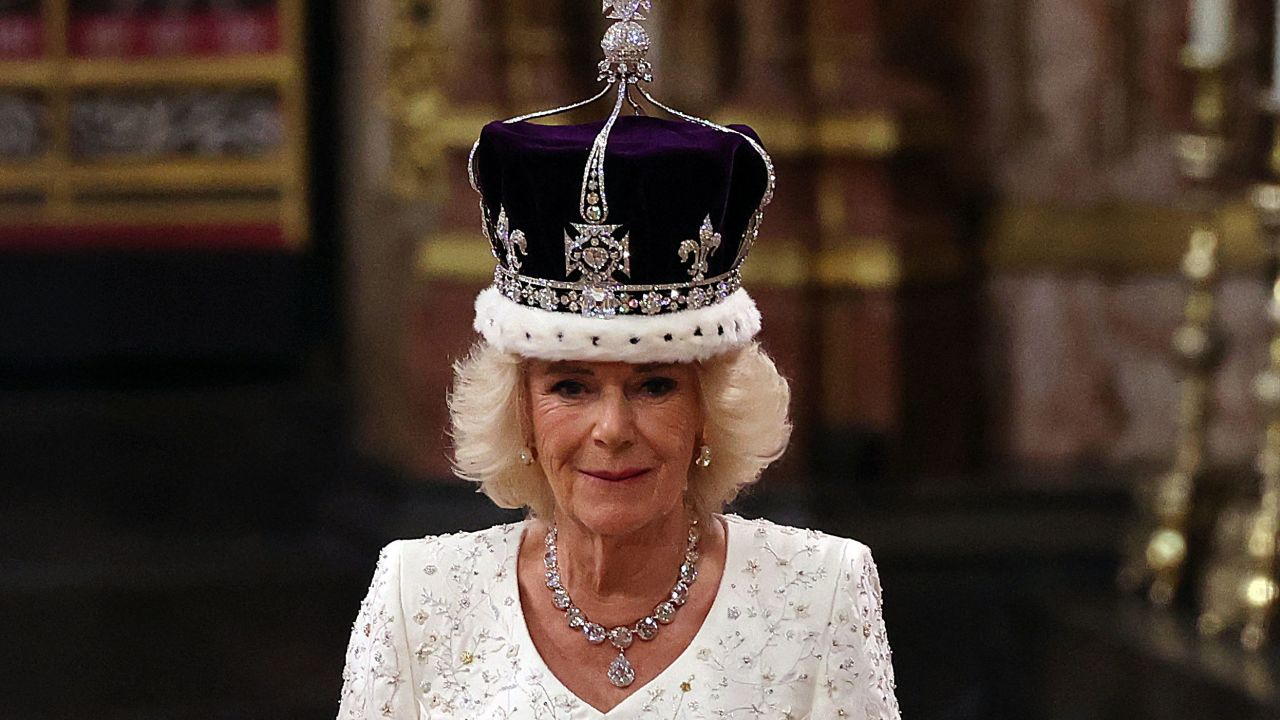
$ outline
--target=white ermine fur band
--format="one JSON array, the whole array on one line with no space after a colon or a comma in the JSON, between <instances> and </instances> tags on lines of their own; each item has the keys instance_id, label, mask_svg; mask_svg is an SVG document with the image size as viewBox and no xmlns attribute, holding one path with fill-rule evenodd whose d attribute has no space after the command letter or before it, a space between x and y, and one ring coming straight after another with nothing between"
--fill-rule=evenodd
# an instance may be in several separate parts
<instances>
[{"instance_id":1,"label":"white ermine fur band","mask_svg":"<svg viewBox=\"0 0 1280 720\"><path fill-rule=\"evenodd\" d=\"M568 313L548 311L519 304L505 297L496 288L488 287L476 298L474 327L490 344L506 352L543 360L615 361L633 363L672 362L691 362L705 359L751 342L761 327L760 313L745 289L739 289L721 302L694 310L650 316L622 315L610 318L590 318Z\"/></svg>"}]
</instances>

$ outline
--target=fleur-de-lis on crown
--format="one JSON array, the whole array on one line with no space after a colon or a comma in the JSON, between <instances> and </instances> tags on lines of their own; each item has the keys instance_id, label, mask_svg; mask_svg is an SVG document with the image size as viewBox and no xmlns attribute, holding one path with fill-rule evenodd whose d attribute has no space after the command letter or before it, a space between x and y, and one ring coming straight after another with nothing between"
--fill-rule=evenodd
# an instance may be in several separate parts
<instances>
[{"instance_id":1,"label":"fleur-de-lis on crown","mask_svg":"<svg viewBox=\"0 0 1280 720\"><path fill-rule=\"evenodd\" d=\"M647 14L652 12L652 0L603 0L603 6L602 11L611 19L623 21L644 20Z\"/></svg>"},{"instance_id":2,"label":"fleur-de-lis on crown","mask_svg":"<svg viewBox=\"0 0 1280 720\"><path fill-rule=\"evenodd\" d=\"M510 230L509 221L504 208L500 206L500 212L496 224L496 235L498 240L504 246L507 265L514 271L518 271L521 267L522 263L516 253L517 247L521 253L528 254L527 241L524 233L520 230Z\"/></svg>"},{"instance_id":3,"label":"fleur-de-lis on crown","mask_svg":"<svg viewBox=\"0 0 1280 720\"><path fill-rule=\"evenodd\" d=\"M678 254L682 262L689 260L691 255L694 259L693 264L688 268L688 272L694 280L703 280L708 269L707 260L721 244L722 237L720 233L715 232L710 219L709 214L704 220L699 231L699 236L697 240L690 239L682 241L678 249Z\"/></svg>"}]
</instances>

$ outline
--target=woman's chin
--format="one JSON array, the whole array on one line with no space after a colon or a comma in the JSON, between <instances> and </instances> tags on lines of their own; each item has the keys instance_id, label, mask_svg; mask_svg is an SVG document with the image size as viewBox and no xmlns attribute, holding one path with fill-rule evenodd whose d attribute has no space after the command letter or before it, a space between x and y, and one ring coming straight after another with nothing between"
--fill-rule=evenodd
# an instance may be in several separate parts
<instances>
[{"instance_id":1,"label":"woman's chin","mask_svg":"<svg viewBox=\"0 0 1280 720\"><path fill-rule=\"evenodd\" d=\"M640 471L609 477L578 471L572 485L572 492L562 507L573 521L595 534L605 536L627 535L644 529L681 507L682 484L674 483L665 472L655 468L645 468Z\"/></svg>"}]
</instances>

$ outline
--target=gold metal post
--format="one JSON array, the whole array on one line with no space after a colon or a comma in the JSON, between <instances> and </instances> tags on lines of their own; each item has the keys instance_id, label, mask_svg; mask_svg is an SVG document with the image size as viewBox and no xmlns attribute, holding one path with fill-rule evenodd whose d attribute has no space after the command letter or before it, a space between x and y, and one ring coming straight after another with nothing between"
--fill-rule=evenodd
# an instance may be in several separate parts
<instances>
[{"instance_id":1,"label":"gold metal post","mask_svg":"<svg viewBox=\"0 0 1280 720\"><path fill-rule=\"evenodd\" d=\"M1200 217L1190 231L1189 246L1182 263L1182 272L1190 287L1183 320L1173 337L1173 353L1182 371L1177 448L1171 469L1155 481L1146 518L1146 531L1123 566L1118 580L1122 588L1135 593L1145 587L1150 601L1157 606L1169 606L1181 584L1188 547L1187 528L1196 484L1205 467L1209 394L1221 354L1221 340L1214 321L1214 290L1218 281L1220 236L1215 220L1217 180L1225 153L1223 130L1225 115L1225 67L1220 63L1203 63L1184 51L1182 64L1195 75L1195 94L1192 110L1194 130L1177 138L1175 147L1183 176L1188 181L1188 199Z\"/></svg>"},{"instance_id":2,"label":"gold metal post","mask_svg":"<svg viewBox=\"0 0 1280 720\"><path fill-rule=\"evenodd\" d=\"M1260 232L1272 261L1270 315L1273 327L1268 349L1268 366L1255 379L1254 392L1266 424L1257 461L1259 479L1257 494L1241 505L1228 506L1217 518L1215 551L1207 567L1202 584L1202 608L1198 625L1203 636L1216 636L1230 627L1241 626L1240 642L1247 650L1258 651L1268 640L1271 619L1277 598L1277 532L1280 527L1280 271L1280 184L1257 185L1253 192L1253 203L1258 215ZM1280 152L1280 134L1278 130L1271 151L1272 158Z\"/></svg>"}]
</instances>

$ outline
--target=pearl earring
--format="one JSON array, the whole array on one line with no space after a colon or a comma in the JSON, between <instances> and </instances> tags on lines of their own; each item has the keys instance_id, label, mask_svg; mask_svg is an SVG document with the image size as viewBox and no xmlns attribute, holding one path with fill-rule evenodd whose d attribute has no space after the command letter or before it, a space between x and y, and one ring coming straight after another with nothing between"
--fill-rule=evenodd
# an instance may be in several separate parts
<instances>
[{"instance_id":1,"label":"pearl earring","mask_svg":"<svg viewBox=\"0 0 1280 720\"><path fill-rule=\"evenodd\" d=\"M694 461L697 466L705 469L711 466L712 460L712 453L711 448L707 445L701 445L698 456Z\"/></svg>"},{"instance_id":2,"label":"pearl earring","mask_svg":"<svg viewBox=\"0 0 1280 720\"><path fill-rule=\"evenodd\" d=\"M518 457L520 464L524 466L529 466L533 464L534 458L531 449L527 447L523 447L519 452Z\"/></svg>"}]
</instances>

